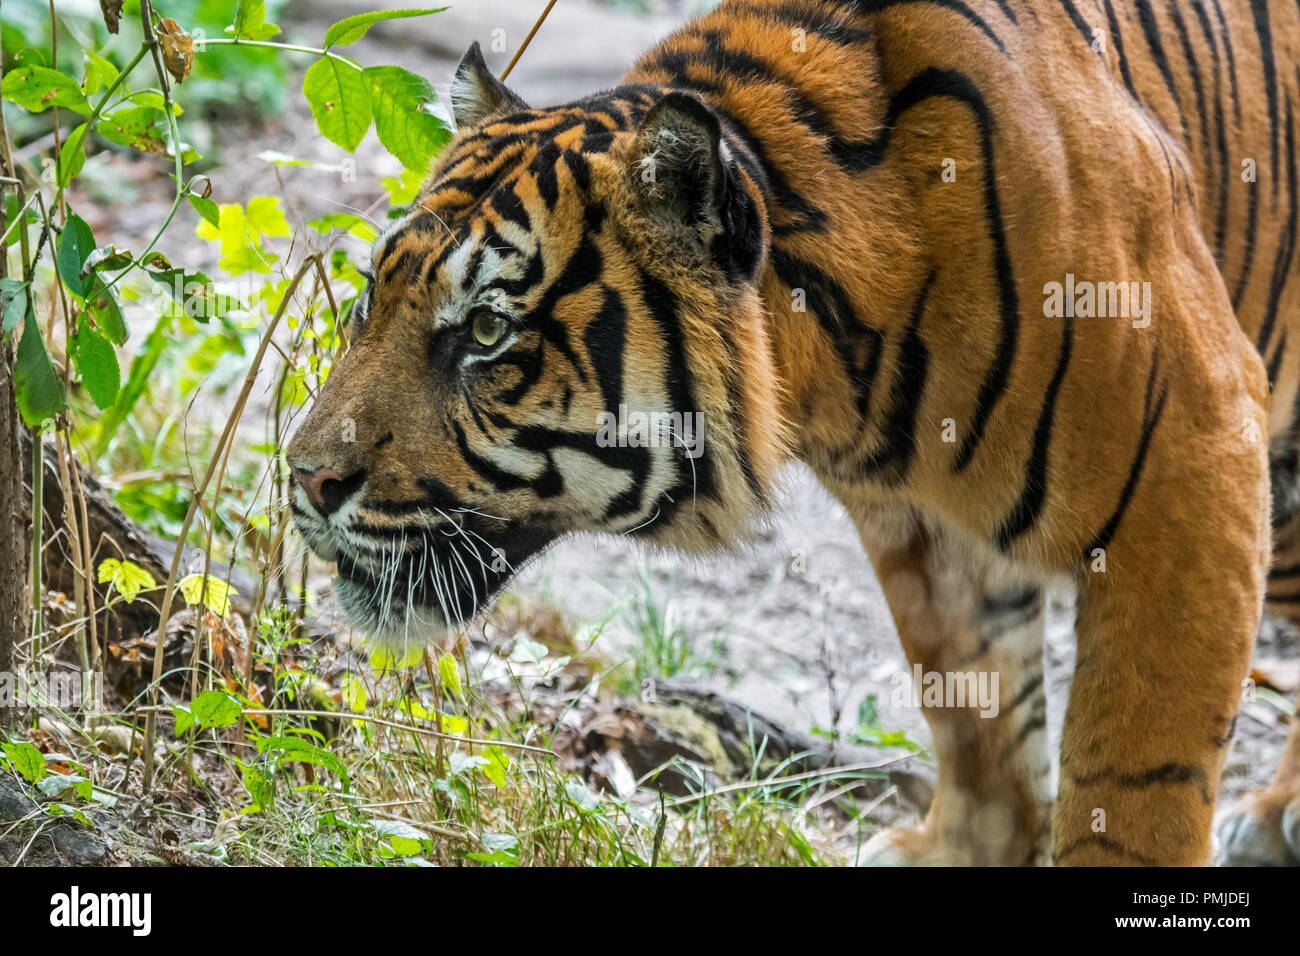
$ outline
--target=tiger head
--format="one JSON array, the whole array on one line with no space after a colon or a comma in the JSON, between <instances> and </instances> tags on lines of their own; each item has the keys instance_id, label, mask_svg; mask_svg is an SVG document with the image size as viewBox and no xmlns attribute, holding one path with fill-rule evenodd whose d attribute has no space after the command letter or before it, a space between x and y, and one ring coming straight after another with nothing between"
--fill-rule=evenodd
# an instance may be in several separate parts
<instances>
[{"instance_id":1,"label":"tiger head","mask_svg":"<svg viewBox=\"0 0 1300 956\"><path fill-rule=\"evenodd\" d=\"M458 130L410 210L375 242L366 286L353 311L350 348L334 369L286 451L293 478L291 510L308 547L337 566L336 594L357 627L388 643L423 642L470 621L523 565L565 534L619 532L658 544L703 551L729 543L761 511L786 448L780 392L757 285L769 242L764 183L745 147L697 97L654 87L627 87L560 108L532 110L490 73L475 43L457 68L451 96Z\"/></svg>"}]
</instances>

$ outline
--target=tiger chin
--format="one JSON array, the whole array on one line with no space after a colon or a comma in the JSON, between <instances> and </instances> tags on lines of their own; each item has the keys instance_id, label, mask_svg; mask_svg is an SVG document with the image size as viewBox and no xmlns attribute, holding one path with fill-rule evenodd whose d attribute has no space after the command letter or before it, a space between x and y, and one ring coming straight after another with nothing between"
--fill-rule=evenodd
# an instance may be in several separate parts
<instances>
[{"instance_id":1,"label":"tiger chin","mask_svg":"<svg viewBox=\"0 0 1300 956\"><path fill-rule=\"evenodd\" d=\"M527 562L567 534L608 533L695 552L729 548L767 509L784 462L802 460L854 519L915 673L998 674L999 701L986 717L959 699L922 702L940 769L934 801L919 826L882 832L873 843L910 862L1090 865L1194 865L1210 861L1215 800L1263 607L1300 618L1300 260L1294 254L1300 184L1294 114L1300 80L1258 45L1300 38L1300 7L1222 0L1225 16L1186 18L1177 4L1106 3L1111 43L1099 50L1083 5L1053 0L862 4L823 0L727 0L644 55L615 90L537 110L494 78L474 45L457 68L450 96L458 130L407 213L378 239L349 326L350 344L288 448L294 516L309 547L338 566L337 595L359 628L392 645L428 641L475 618ZM1295 733L1270 788L1230 813L1222 841L1232 862L1300 862L1300 732ZM1048 747L1043 638L1048 587L1077 591L1076 660L1055 778ZM1108 290L1144 289L1142 322L1102 299L1051 309L1043 296L1071 275ZM1226 157L1259 157L1259 184L1239 179ZM1182 60L1150 53L1156 35L1179 36Z\"/></svg>"}]
</instances>

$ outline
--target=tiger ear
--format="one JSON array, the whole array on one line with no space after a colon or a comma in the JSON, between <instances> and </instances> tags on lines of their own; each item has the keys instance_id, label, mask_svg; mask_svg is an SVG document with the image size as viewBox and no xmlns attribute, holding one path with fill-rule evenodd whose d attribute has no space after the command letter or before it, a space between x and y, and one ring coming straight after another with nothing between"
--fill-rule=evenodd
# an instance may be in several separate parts
<instances>
[{"instance_id":1,"label":"tiger ear","mask_svg":"<svg viewBox=\"0 0 1300 956\"><path fill-rule=\"evenodd\" d=\"M529 109L527 104L503 84L491 71L484 60L479 44L476 40L462 58L451 83L450 94L453 115L458 129L477 125L490 115L499 112L510 112Z\"/></svg>"},{"instance_id":2,"label":"tiger ear","mask_svg":"<svg viewBox=\"0 0 1300 956\"><path fill-rule=\"evenodd\" d=\"M638 143L633 154L638 168L634 171L656 212L689 226L718 222L726 185L720 124L714 113L695 97L681 92L670 92L654 105L643 119L637 133Z\"/></svg>"}]
</instances>

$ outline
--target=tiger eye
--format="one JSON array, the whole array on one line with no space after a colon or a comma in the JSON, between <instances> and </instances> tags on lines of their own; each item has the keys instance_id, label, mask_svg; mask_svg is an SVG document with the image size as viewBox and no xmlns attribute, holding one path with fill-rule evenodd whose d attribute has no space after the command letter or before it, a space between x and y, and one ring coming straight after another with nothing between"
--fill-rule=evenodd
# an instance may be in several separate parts
<instances>
[{"instance_id":1,"label":"tiger eye","mask_svg":"<svg viewBox=\"0 0 1300 956\"><path fill-rule=\"evenodd\" d=\"M504 334L506 327L505 320L490 310L481 310L474 315L472 326L472 331L475 339L482 347L490 347L498 343Z\"/></svg>"}]
</instances>

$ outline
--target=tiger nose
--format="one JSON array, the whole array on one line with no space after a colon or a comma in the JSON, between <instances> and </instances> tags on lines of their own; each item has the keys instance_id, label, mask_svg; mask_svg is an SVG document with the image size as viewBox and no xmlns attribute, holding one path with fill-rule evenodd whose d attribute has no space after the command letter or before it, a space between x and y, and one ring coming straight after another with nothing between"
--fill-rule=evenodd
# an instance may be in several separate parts
<instances>
[{"instance_id":1,"label":"tiger nose","mask_svg":"<svg viewBox=\"0 0 1300 956\"><path fill-rule=\"evenodd\" d=\"M310 470L291 465L291 470L296 481L304 491L312 505L322 516L327 517L335 512L351 497L359 490L366 477L366 471L361 469L345 477L333 468L326 467Z\"/></svg>"}]
</instances>

